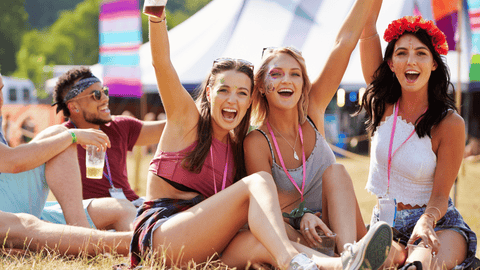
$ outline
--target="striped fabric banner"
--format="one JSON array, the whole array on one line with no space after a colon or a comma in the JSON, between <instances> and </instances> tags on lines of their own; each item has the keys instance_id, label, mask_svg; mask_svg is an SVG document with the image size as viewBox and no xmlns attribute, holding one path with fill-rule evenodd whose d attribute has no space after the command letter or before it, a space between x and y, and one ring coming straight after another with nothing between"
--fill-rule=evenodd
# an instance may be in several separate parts
<instances>
[{"instance_id":1,"label":"striped fabric banner","mask_svg":"<svg viewBox=\"0 0 480 270\"><path fill-rule=\"evenodd\" d=\"M475 82L480 82L480 0L467 0L468 4L468 12L470 20L471 29L472 37L472 61L470 71L470 81Z\"/></svg>"},{"instance_id":2,"label":"striped fabric banner","mask_svg":"<svg viewBox=\"0 0 480 270\"><path fill-rule=\"evenodd\" d=\"M458 15L458 0L453 1L451 0L432 0L432 8L435 22L439 29L445 33L447 40L448 45L450 50L456 50L456 35L458 23L457 17Z\"/></svg>"},{"instance_id":3,"label":"striped fabric banner","mask_svg":"<svg viewBox=\"0 0 480 270\"><path fill-rule=\"evenodd\" d=\"M103 80L104 84L110 88L110 95L120 97L142 97L142 89L139 48L142 43L140 10L138 0L104 0L100 7L99 24L99 41L100 43L99 62L103 67L103 72L104 76Z\"/></svg>"}]
</instances>

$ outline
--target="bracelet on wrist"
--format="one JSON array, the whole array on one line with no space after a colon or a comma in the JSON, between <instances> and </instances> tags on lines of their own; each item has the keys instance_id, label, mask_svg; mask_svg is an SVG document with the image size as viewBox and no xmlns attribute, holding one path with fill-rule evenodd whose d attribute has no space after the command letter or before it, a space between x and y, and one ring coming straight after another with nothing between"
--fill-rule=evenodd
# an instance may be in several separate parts
<instances>
[{"instance_id":1,"label":"bracelet on wrist","mask_svg":"<svg viewBox=\"0 0 480 270\"><path fill-rule=\"evenodd\" d=\"M366 41L374 38L379 35L378 34L378 33L377 33L373 35L365 38L361 38L358 40L362 41Z\"/></svg>"},{"instance_id":2,"label":"bracelet on wrist","mask_svg":"<svg viewBox=\"0 0 480 270\"><path fill-rule=\"evenodd\" d=\"M72 139L72 143L74 143L72 144L77 143L77 138L75 132L73 130L69 130L69 134L70 132Z\"/></svg>"},{"instance_id":3,"label":"bracelet on wrist","mask_svg":"<svg viewBox=\"0 0 480 270\"><path fill-rule=\"evenodd\" d=\"M159 21L150 20L152 19L150 18L149 17L149 21L153 23L163 23L161 22L166 21L166 15L164 18Z\"/></svg>"}]
</instances>

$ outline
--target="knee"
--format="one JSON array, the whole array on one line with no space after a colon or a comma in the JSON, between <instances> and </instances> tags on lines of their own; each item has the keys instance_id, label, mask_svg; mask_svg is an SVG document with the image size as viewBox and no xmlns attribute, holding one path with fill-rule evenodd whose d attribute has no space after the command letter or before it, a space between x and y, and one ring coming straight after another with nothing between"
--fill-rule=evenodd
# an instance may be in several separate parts
<instances>
[{"instance_id":1,"label":"knee","mask_svg":"<svg viewBox=\"0 0 480 270\"><path fill-rule=\"evenodd\" d=\"M331 165L325 170L325 171L322 178L323 178L323 182L327 184L339 183L343 184L347 183L352 183L352 181L344 165L336 163Z\"/></svg>"},{"instance_id":2,"label":"knee","mask_svg":"<svg viewBox=\"0 0 480 270\"><path fill-rule=\"evenodd\" d=\"M41 222L38 218L32 215L24 213L20 213L16 214L4 212L0 212L0 236L3 240L6 237L10 236L14 238L22 237L28 232L38 227L38 223Z\"/></svg>"},{"instance_id":3,"label":"knee","mask_svg":"<svg viewBox=\"0 0 480 270\"><path fill-rule=\"evenodd\" d=\"M261 171L250 175L245 178L244 177L246 184L250 187L260 185L266 186L267 188L271 189L276 188L276 186L273 177L270 173L263 171Z\"/></svg>"}]
</instances>

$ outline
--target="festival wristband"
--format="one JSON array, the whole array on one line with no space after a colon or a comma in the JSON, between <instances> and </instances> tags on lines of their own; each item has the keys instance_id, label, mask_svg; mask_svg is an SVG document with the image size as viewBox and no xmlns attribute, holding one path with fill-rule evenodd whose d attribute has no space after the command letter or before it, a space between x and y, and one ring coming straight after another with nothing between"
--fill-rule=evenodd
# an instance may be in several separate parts
<instances>
[{"instance_id":1,"label":"festival wristband","mask_svg":"<svg viewBox=\"0 0 480 270\"><path fill-rule=\"evenodd\" d=\"M72 139L72 143L77 143L77 138L75 133L73 132L75 131L69 130L69 132L71 135Z\"/></svg>"}]
</instances>

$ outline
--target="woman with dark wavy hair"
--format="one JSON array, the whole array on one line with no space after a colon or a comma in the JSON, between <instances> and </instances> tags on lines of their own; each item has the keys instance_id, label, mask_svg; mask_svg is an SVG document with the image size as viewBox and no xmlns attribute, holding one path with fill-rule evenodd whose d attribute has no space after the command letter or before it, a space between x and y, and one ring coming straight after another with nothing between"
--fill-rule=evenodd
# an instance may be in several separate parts
<instances>
[{"instance_id":1,"label":"woman with dark wavy hair","mask_svg":"<svg viewBox=\"0 0 480 270\"><path fill-rule=\"evenodd\" d=\"M370 171L366 188L378 197L378 202L373 211L371 225L381 220L386 221L394 227L394 242L385 266L402 266L406 269L462 269L472 263L476 250L476 235L467 225L449 197L450 191L457 175L462 160L465 142L465 127L464 120L457 112L450 91L454 89L450 79L449 70L441 56L447 54L448 48L445 36L433 23L418 16L407 16L392 22L385 31L384 38L388 43L383 60L381 54L381 48L376 28L376 16L369 19L363 33L360 45L363 71L368 87L363 97L358 113L365 109L367 130L372 134Z\"/></svg>"}]
</instances>

